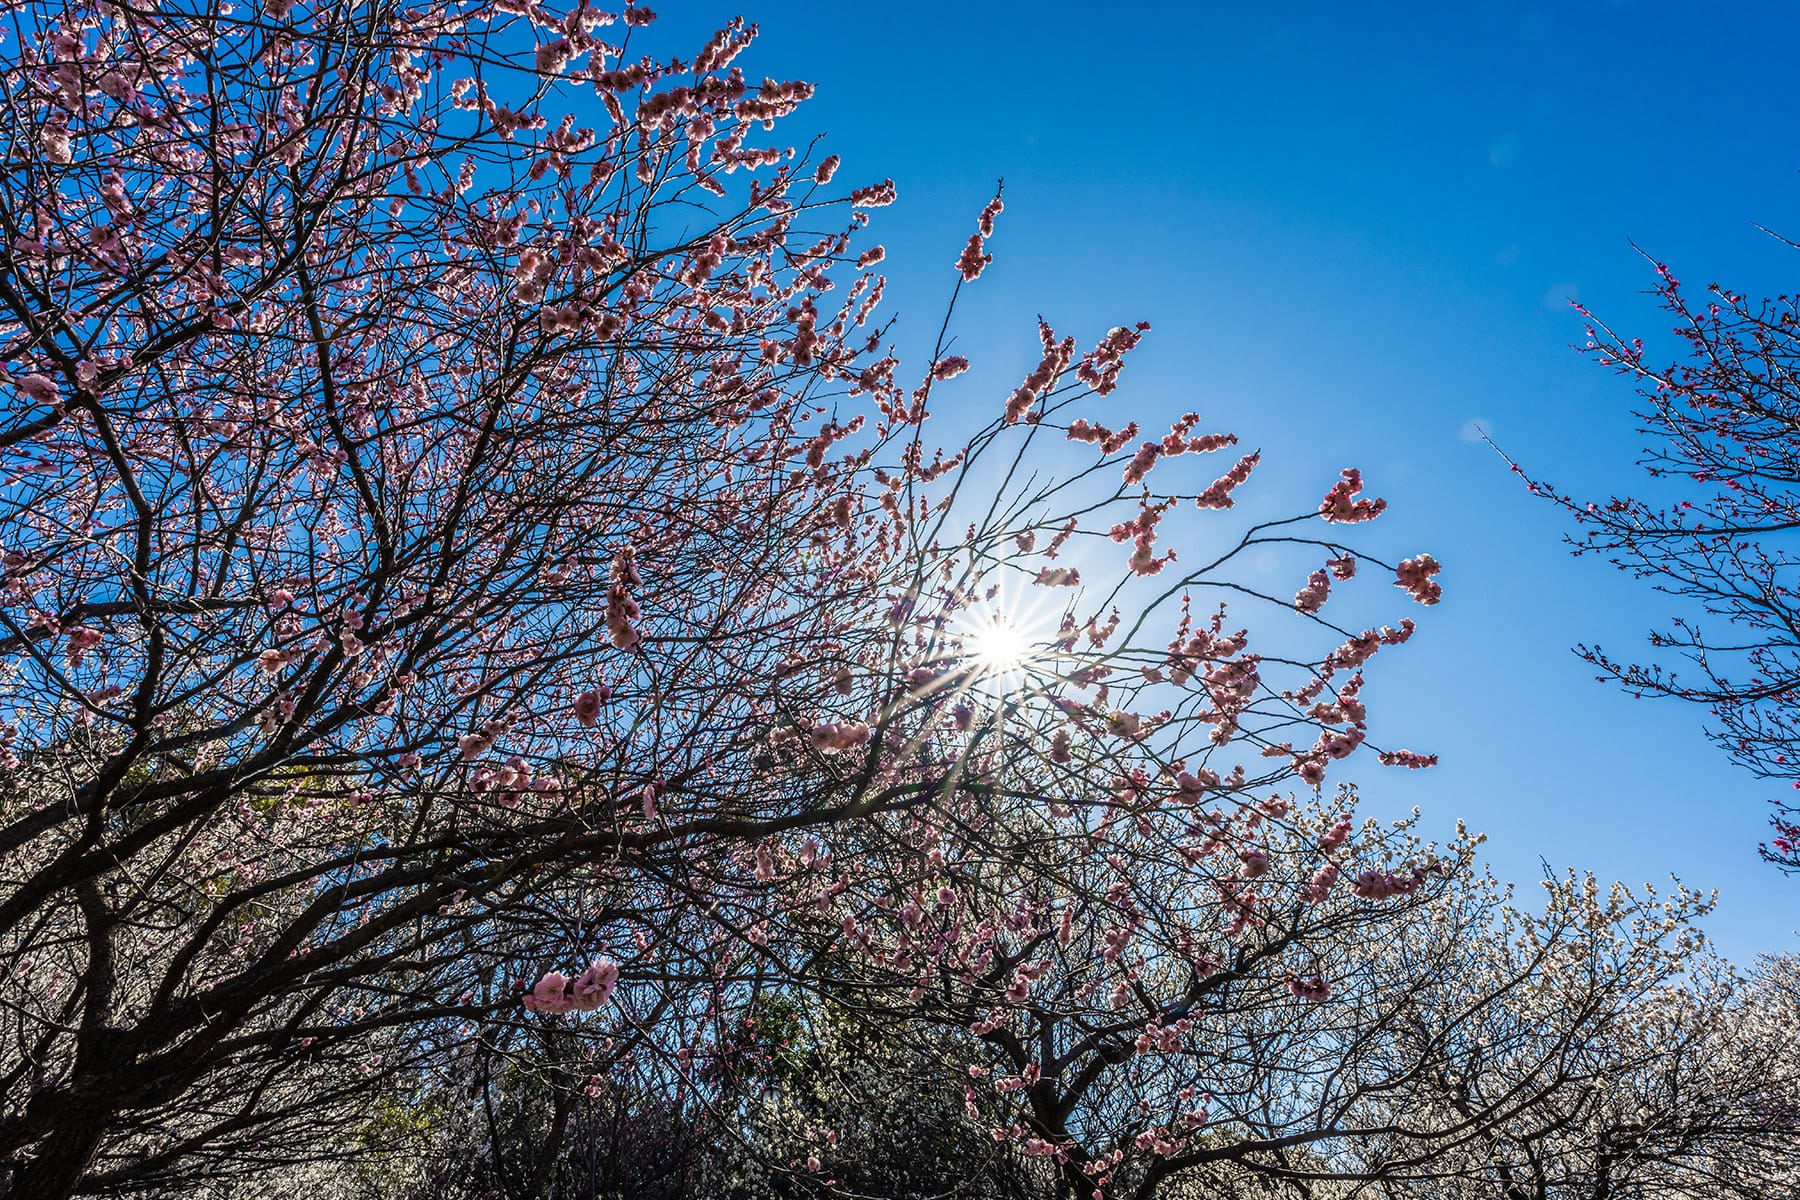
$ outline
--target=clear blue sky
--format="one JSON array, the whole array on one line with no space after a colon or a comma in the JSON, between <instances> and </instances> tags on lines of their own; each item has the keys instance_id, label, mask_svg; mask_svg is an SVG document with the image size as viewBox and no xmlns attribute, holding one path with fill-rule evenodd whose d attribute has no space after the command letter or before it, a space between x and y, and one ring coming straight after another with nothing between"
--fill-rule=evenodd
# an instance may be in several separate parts
<instances>
[{"instance_id":1,"label":"clear blue sky","mask_svg":"<svg viewBox=\"0 0 1800 1200\"><path fill-rule=\"evenodd\" d=\"M1287 5L1001 3L830 5L813 1L665 2L659 42L741 11L763 30L746 71L814 81L819 93L785 128L825 131L848 183L893 176L901 202L876 214L904 348L921 361L952 283L950 266L998 175L1007 182L994 266L959 308L960 350L976 362L958 395L999 403L1035 360L1034 313L1089 340L1112 325L1147 318L1155 327L1116 397L1149 424L1192 408L1266 452L1256 484L1307 504L1348 464L1392 503L1383 534L1402 553L1426 548L1444 562L1445 603L1422 615L1422 635L1371 673L1375 740L1443 754L1443 766L1426 773L1358 768L1370 812L1423 808L1429 827L1447 831L1457 815L1487 833L1498 873L1528 882L1543 859L1635 883L1678 876L1724 893L1709 931L1732 958L1800 947L1800 888L1756 859L1772 785L1739 774L1700 736L1698 711L1634 701L1598 683L1568 647L1589 640L1626 655L1674 610L1597 562L1567 558L1558 518L1464 430L1478 418L1513 457L1565 489L1600 495L1637 486L1630 386L1569 350L1582 331L1566 300L1575 295L1615 326L1667 349L1667 322L1643 297L1652 275L1628 241L1669 262L1691 286L1717 279L1751 295L1791 289L1800 260L1756 230L1754 222L1800 234L1798 5L1647 3Z\"/></svg>"}]
</instances>

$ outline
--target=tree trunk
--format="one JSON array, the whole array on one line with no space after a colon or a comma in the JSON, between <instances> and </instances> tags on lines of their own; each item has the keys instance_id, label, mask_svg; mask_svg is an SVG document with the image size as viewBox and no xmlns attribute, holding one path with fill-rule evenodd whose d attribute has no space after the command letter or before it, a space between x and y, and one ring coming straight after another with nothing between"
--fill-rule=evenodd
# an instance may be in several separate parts
<instances>
[{"instance_id":1,"label":"tree trunk","mask_svg":"<svg viewBox=\"0 0 1800 1200\"><path fill-rule=\"evenodd\" d=\"M13 1167L9 1186L0 1177L1 1194L11 1200L67 1200L75 1194L100 1145L106 1127L98 1112L83 1119L59 1127L41 1142L35 1157Z\"/></svg>"}]
</instances>

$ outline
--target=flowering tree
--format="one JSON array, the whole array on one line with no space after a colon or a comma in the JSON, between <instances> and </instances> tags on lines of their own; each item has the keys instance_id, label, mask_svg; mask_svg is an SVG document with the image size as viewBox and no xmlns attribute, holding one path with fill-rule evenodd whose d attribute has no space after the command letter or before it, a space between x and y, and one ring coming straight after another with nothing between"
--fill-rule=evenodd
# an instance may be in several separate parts
<instances>
[{"instance_id":1,"label":"flowering tree","mask_svg":"<svg viewBox=\"0 0 1800 1200\"><path fill-rule=\"evenodd\" d=\"M1623 1059L1610 1049L1662 990L1671 990L1700 941L1689 924L1709 903L1685 892L1664 901L1599 890L1591 878L1552 881L1544 913L1525 912L1470 866L1477 838L1431 848L1398 829L1351 823L1267 801L1232 816L1189 809L1186 836L1161 843L1148 809L1119 814L1115 828L1030 816L1024 806L984 820L978 849L953 836L919 842L916 829L857 854L903 885L860 900L852 889L795 899L793 925L768 940L771 955L807 947L813 969L787 971L817 997L816 1024L848 1020L873 1030L940 1029L939 1057L905 1074L958 1080L968 1120L1058 1179L1057 1195L1260 1195L1266 1188L1378 1181L1395 1188L1491 1180L1490 1163L1469 1161L1469 1144L1545 1138L1614 1085ZM823 1185L868 1169L829 1120L807 1122L812 1144L787 1156ZM699 1047L697 1080L794 1043L761 1023ZM1446 1056L1468 1055L1488 1073L1478 1086L1445 1094Z\"/></svg>"},{"instance_id":2,"label":"flowering tree","mask_svg":"<svg viewBox=\"0 0 1800 1200\"><path fill-rule=\"evenodd\" d=\"M1746 978L1703 956L1690 961L1686 980L1653 986L1596 1028L1597 1037L1564 1047L1556 1061L1566 1083L1444 1150L1394 1194L1426 1200L1481 1194L1536 1200L1578 1200L1622 1196L1684 1200L1693 1196L1753 1198L1793 1193L1796 1183L1795 1152L1800 1143L1800 1081L1790 1051L1800 1014L1795 1002L1791 959L1766 959ZM1514 1094L1520 1086L1519 1050L1536 1055L1552 1043L1535 1023L1551 1015L1550 1031L1562 1023L1546 1006L1529 1006L1495 1014L1462 1037L1441 1041L1415 1098L1451 1114L1466 1110L1470 1099ZM1542 996L1546 1005L1560 1007L1570 995L1566 981Z\"/></svg>"},{"instance_id":3,"label":"flowering tree","mask_svg":"<svg viewBox=\"0 0 1800 1200\"><path fill-rule=\"evenodd\" d=\"M1001 1008L1038 987L1051 942L1067 957L1067 1020L1154 971L1159 997L1264 923L1259 879L1272 861L1322 895L1352 857L1348 811L1286 810L1260 793L1294 777L1312 787L1367 740L1362 668L1414 629L1332 621L1326 600L1371 566L1421 604L1440 596L1430 556L1385 563L1342 540L1383 510L1352 469L1288 519L1250 523L1179 569L1161 524L1224 520L1260 458L1188 470L1236 441L1186 415L1164 434L1094 421L1145 327L1113 329L1088 351L1042 325L1042 361L961 450L932 452L922 438L930 403L969 364L942 345L911 383L872 326L880 247L851 244L892 183L831 191L837 161L763 140L811 91L803 82L748 84L734 63L754 31L734 22L689 57L653 59L638 44L654 14L530 3L136 8L71 0L18 8L1 64L0 319L7 407L0 424L1 954L9 982L0 1025L0 1161L17 1196L166 1189L304 1154L415 1063L508 1024L582 1020L594 1075L648 1062L697 1087L708 1047L775 981L806 984L841 958L880 996L954 985ZM1057 882L997 878L1030 819L1055 832ZM1323 958L1280 984L1290 999L1326 1006L1337 984ZM1254 642L1217 600L1259 604L1293 627ZM1356 863L1367 896L1404 893L1427 876ZM997 196L955 266L966 283L986 267ZM1293 580L1259 584L1239 566L1263 550L1287 553ZM1091 468L1033 474L1028 457L1073 441ZM1140 934L1159 888L1179 877L1186 909ZM1430 758L1390 748L1383 761L1418 768Z\"/></svg>"},{"instance_id":4,"label":"flowering tree","mask_svg":"<svg viewBox=\"0 0 1800 1200\"><path fill-rule=\"evenodd\" d=\"M1651 439L1640 465L1665 488L1660 498L1581 502L1536 479L1530 485L1566 508L1584 531L1574 542L1577 554L1597 553L1717 623L1708 626L1688 615L1674 617L1671 629L1650 633L1650 643L1667 661L1640 665L1616 659L1597 646L1579 648L1587 659L1635 695L1673 697L1703 705L1712 721L1711 737L1758 778L1790 780L1800 790L1800 613L1795 601L1796 557L1783 545L1800 512L1795 464L1800 463L1800 390L1793 375L1800 358L1800 300L1786 295L1754 302L1715 283L1701 302L1692 299L1666 265L1656 263L1657 295L1688 350L1685 358L1665 366L1650 360L1640 339L1623 337L1586 311L1589 355L1639 382L1643 431ZM1800 807L1777 801L1774 837L1762 853L1789 873L1800 868Z\"/></svg>"}]
</instances>

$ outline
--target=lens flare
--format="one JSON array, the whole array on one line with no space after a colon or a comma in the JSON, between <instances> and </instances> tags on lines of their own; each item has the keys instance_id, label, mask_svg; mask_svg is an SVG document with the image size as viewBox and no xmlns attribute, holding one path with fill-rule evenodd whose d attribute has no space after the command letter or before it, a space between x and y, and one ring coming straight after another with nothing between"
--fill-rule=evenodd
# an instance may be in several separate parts
<instances>
[{"instance_id":1,"label":"lens flare","mask_svg":"<svg viewBox=\"0 0 1800 1200\"><path fill-rule=\"evenodd\" d=\"M981 676L1000 676L1022 671L1035 655L1035 648L1029 635L1000 613L986 614L967 635L966 641Z\"/></svg>"}]
</instances>

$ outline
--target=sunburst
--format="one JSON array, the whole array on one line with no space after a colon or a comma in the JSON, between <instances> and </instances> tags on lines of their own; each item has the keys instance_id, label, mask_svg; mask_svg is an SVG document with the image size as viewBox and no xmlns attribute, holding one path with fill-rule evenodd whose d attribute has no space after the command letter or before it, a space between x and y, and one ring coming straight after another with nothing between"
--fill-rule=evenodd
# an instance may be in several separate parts
<instances>
[{"instance_id":1,"label":"sunburst","mask_svg":"<svg viewBox=\"0 0 1800 1200\"><path fill-rule=\"evenodd\" d=\"M1027 612L984 603L965 610L956 624L956 631L972 671L971 687L997 698L1012 697L1029 686L1050 651L1045 624Z\"/></svg>"}]
</instances>

